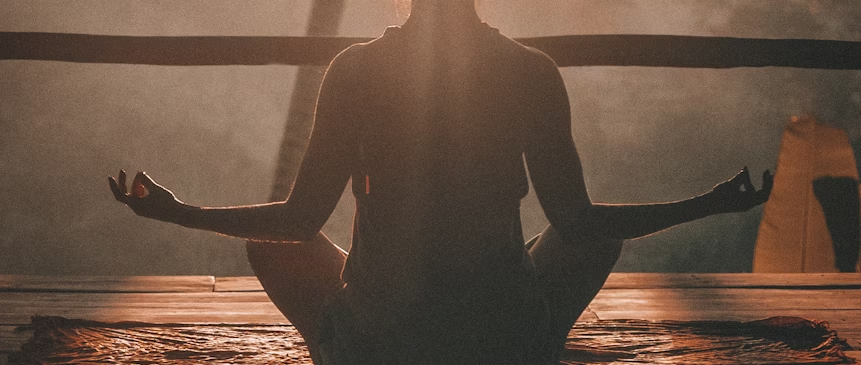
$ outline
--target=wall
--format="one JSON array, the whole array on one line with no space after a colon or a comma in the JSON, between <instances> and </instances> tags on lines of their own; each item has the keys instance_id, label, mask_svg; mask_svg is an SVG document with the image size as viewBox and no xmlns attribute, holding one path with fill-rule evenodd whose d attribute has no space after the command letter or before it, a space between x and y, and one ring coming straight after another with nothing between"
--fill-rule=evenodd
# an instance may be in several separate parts
<instances>
[{"instance_id":1,"label":"wall","mask_svg":"<svg viewBox=\"0 0 861 365\"><path fill-rule=\"evenodd\" d=\"M0 72L0 274L186 274L249 275L242 241L141 219L114 201L104 180L119 169L145 170L185 201L199 205L227 205L263 202L268 195L296 69L286 66L177 67L71 64L53 62L1 61ZM857 150L861 149L861 78L860 72L776 69L703 70L603 67L562 69L572 102L573 128L593 200L607 202L647 202L683 199L706 191L747 164L755 173L774 166L783 127L793 113L810 112L847 130ZM861 3L840 1L616 1L484 0L481 11L485 19L511 37L571 34L632 33L861 40ZM33 31L141 35L302 35L310 7L310 1L153 1L149 2L6 0L0 11L0 31ZM759 207L747 213L712 217L628 243L616 269L623 271L748 271L761 211ZM342 35L374 36L398 20L391 0L349 0ZM339 244L348 245L351 202L345 198L324 230ZM523 202L526 235L536 234L546 223L533 196Z\"/></svg>"}]
</instances>

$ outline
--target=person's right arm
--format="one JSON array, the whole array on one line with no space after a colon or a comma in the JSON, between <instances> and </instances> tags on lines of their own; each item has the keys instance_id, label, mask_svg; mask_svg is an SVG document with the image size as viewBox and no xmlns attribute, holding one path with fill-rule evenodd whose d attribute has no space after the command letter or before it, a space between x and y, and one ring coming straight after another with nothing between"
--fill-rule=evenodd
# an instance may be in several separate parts
<instances>
[{"instance_id":1,"label":"person's right arm","mask_svg":"<svg viewBox=\"0 0 861 365\"><path fill-rule=\"evenodd\" d=\"M172 192L156 183L144 173L138 173L132 185L131 192L127 191L125 172L121 172L117 179L109 177L109 183L116 199L130 207L136 214L145 217L178 224L186 227L211 231L226 235L260 241L274 241L285 242L310 240L317 234L334 209L350 177L350 162L353 152L353 137L350 117L357 89L350 83L354 80L349 56L345 56L346 51L335 59L328 69L321 88L316 109L314 125L307 150L289 198L285 201L263 204L226 207L199 207L186 204L177 199Z\"/></svg>"},{"instance_id":2,"label":"person's right arm","mask_svg":"<svg viewBox=\"0 0 861 365\"><path fill-rule=\"evenodd\" d=\"M753 187L746 168L732 179L718 185L711 191L699 196L674 202L651 204L595 204L591 202L585 185L581 163L572 138L569 100L561 75L552 60L546 57L536 66L535 84L530 91L536 120L531 138L526 148L525 157L533 185L540 203L551 225L564 237L569 240L578 237L594 237L620 239L629 239L645 236L687 222L714 214L744 211L765 202L771 189L772 177L767 170L763 175L763 188L757 192Z\"/></svg>"}]
</instances>

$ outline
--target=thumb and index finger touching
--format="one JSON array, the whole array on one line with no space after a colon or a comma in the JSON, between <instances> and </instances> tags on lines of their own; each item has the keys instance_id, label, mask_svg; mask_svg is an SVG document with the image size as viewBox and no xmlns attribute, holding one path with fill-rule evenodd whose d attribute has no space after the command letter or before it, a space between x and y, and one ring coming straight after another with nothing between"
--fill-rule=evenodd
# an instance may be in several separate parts
<instances>
[{"instance_id":1,"label":"thumb and index finger touching","mask_svg":"<svg viewBox=\"0 0 861 365\"><path fill-rule=\"evenodd\" d=\"M773 186L773 175L769 170L765 170L762 175L762 188L758 190L756 189L751 180L749 170L746 166L731 180L738 186L743 186L745 191L750 192L763 192L765 193L770 192Z\"/></svg>"},{"instance_id":2,"label":"thumb and index finger touching","mask_svg":"<svg viewBox=\"0 0 861 365\"><path fill-rule=\"evenodd\" d=\"M151 192L155 190L159 186L144 172L138 172L136 175L132 184L132 195L136 197L143 197L147 196Z\"/></svg>"},{"instance_id":3,"label":"thumb and index finger touching","mask_svg":"<svg viewBox=\"0 0 861 365\"><path fill-rule=\"evenodd\" d=\"M117 179L109 175L108 180L109 186L116 200L128 205L132 198L141 198L146 196L151 191L158 188L158 185L144 172L139 172L136 174L131 186L131 191L128 190L127 177L124 170L120 170Z\"/></svg>"},{"instance_id":4,"label":"thumb and index finger touching","mask_svg":"<svg viewBox=\"0 0 861 365\"><path fill-rule=\"evenodd\" d=\"M770 170L765 170L762 175L762 184L761 188L757 190L753 184L750 177L749 169L745 166L741 172L737 176L732 179L737 189L743 187L744 194L754 198L753 204L758 205L765 203L769 198L773 185L773 176Z\"/></svg>"},{"instance_id":5,"label":"thumb and index finger touching","mask_svg":"<svg viewBox=\"0 0 861 365\"><path fill-rule=\"evenodd\" d=\"M730 192L737 194L736 198L743 198L751 207L765 203L769 198L773 185L773 176L769 170L765 170L762 175L762 184L761 188L757 190L751 180L749 168L746 166L723 186L724 192Z\"/></svg>"},{"instance_id":6,"label":"thumb and index finger touching","mask_svg":"<svg viewBox=\"0 0 861 365\"><path fill-rule=\"evenodd\" d=\"M749 170L747 166L744 166L741 172L736 177L740 180L739 185L743 186L745 191L750 192L755 192L756 190L750 178Z\"/></svg>"}]
</instances>

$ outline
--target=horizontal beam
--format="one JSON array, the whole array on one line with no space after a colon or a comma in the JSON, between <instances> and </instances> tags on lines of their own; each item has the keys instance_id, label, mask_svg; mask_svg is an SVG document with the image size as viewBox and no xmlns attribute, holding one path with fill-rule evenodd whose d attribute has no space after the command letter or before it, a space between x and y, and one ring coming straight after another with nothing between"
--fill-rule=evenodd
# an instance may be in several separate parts
<instances>
[{"instance_id":1,"label":"horizontal beam","mask_svg":"<svg viewBox=\"0 0 861 365\"><path fill-rule=\"evenodd\" d=\"M244 65L325 65L341 51L354 43L368 41L368 38L316 37L249 37L227 36L153 37L89 35L81 34L0 32L0 60L39 60L90 63L136 64L181 66Z\"/></svg>"},{"instance_id":2,"label":"horizontal beam","mask_svg":"<svg viewBox=\"0 0 861 365\"><path fill-rule=\"evenodd\" d=\"M797 39L768 39L659 35L584 35L580 36L559 36L522 39L522 43L540 49L552 57L560 67L581 66L628 66L710 68L764 67L768 66L819 69L861 70L861 42Z\"/></svg>"},{"instance_id":3,"label":"horizontal beam","mask_svg":"<svg viewBox=\"0 0 861 365\"><path fill-rule=\"evenodd\" d=\"M0 60L38 60L89 63L137 64L185 66L222 65L326 65L336 55L351 44L367 41L371 38L337 37L266 37L244 36L200 36L180 37L166 36L148 37L26 32L0 32ZM861 70L861 42L799 39L767 39L656 35L572 35L516 39L521 43L538 48L552 57L560 67L583 66L630 66L708 68L761 67L767 66L843 70Z\"/></svg>"}]
</instances>

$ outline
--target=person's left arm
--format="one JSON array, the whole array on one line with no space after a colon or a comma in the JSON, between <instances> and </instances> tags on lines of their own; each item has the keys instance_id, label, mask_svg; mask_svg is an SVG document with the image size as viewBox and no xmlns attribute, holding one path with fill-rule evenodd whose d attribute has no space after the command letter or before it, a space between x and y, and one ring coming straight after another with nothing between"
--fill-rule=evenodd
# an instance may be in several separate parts
<instances>
[{"instance_id":1,"label":"person's left arm","mask_svg":"<svg viewBox=\"0 0 861 365\"><path fill-rule=\"evenodd\" d=\"M746 167L733 178L717 185L710 191L698 196L673 202L644 204L608 204L594 203L590 209L589 224L594 233L602 237L621 239L632 239L650 235L679 224L717 214L742 212L747 211L767 201L773 186L773 177L767 169L762 176L763 186L758 191L752 184L748 168Z\"/></svg>"},{"instance_id":2,"label":"person's left arm","mask_svg":"<svg viewBox=\"0 0 861 365\"><path fill-rule=\"evenodd\" d=\"M588 194L579 157L571 133L571 114L566 88L557 67L549 57L541 55L530 68L534 70L530 93L536 120L532 133L532 139L526 148L525 155L530 177L538 199L550 223L567 241L574 242L581 237L620 239L631 239L646 236L680 224L716 214L746 211L766 201L772 189L773 177L768 170L763 172L763 188L757 191L751 182L748 169L744 169L733 178L714 187L711 191L692 198L672 202L648 204L607 204L593 203Z\"/></svg>"}]
</instances>

